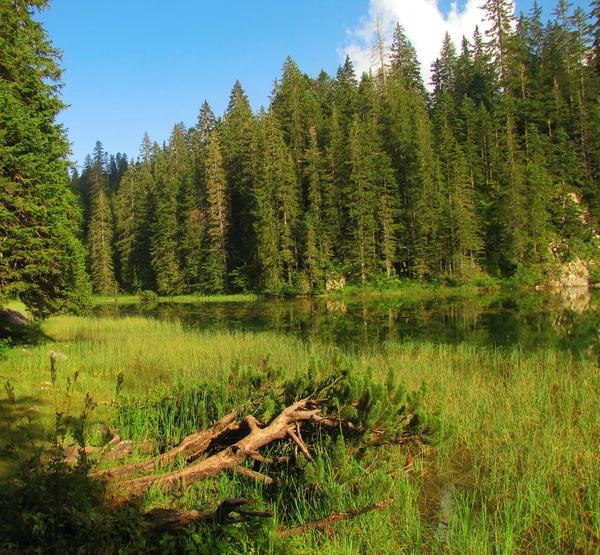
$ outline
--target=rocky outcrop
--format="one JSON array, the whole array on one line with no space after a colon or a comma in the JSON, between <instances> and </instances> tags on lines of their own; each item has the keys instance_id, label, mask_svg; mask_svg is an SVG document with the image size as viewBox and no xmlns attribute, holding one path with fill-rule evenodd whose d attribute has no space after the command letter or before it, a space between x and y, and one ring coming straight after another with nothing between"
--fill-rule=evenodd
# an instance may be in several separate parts
<instances>
[{"instance_id":1,"label":"rocky outcrop","mask_svg":"<svg viewBox=\"0 0 600 555\"><path fill-rule=\"evenodd\" d=\"M590 273L588 263L580 259L576 259L561 266L557 279L552 282L551 285L559 289L570 288L588 288Z\"/></svg>"},{"instance_id":2,"label":"rocky outcrop","mask_svg":"<svg viewBox=\"0 0 600 555\"><path fill-rule=\"evenodd\" d=\"M6 308L4 309L0 309L0 326L8 326L17 327L26 325L31 321L21 313L12 309Z\"/></svg>"},{"instance_id":3,"label":"rocky outcrop","mask_svg":"<svg viewBox=\"0 0 600 555\"><path fill-rule=\"evenodd\" d=\"M325 287L327 291L335 291L343 289L346 285L346 280L345 276L338 276L340 277L327 279L326 283L326 287Z\"/></svg>"}]
</instances>

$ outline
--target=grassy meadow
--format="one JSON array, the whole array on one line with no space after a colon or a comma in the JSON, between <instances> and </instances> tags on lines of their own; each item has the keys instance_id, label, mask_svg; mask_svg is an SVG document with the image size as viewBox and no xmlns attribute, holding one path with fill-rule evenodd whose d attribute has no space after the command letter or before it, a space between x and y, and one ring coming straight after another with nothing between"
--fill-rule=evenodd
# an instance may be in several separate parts
<instances>
[{"instance_id":1,"label":"grassy meadow","mask_svg":"<svg viewBox=\"0 0 600 555\"><path fill-rule=\"evenodd\" d=\"M227 384L233 369L277 367L290 376L311 367L330 367L344 358L359 372L370 371L383 382L393 366L396 378L413 390L428 384L422 408L440 417L445 438L434 445L385 446L359 460L349 457L344 448L315 454L316 463L306 465L305 477L292 478L286 494L266 491L264 485L229 473L197 484L173 497L154 491L145 499L145 507L174 506L187 509L237 496L259 499L259 506L276 514L249 532L231 531L238 543L220 538L218 550L229 553L454 553L458 554L541 553L596 553L600 551L600 379L597 361L553 349L536 352L426 343L386 343L379 349L361 354L341 355L332 346L316 343L308 345L292 337L274 334L203 332L183 328L180 324L134 317L121 319L62 316L46 320L39 329L47 340L37 345L13 347L0 362L0 377L14 388L15 404L2 397L2 444L16 442L27 454L29 433L38 446L53 432L56 410L80 412L87 392L98 405L87 421L88 443L100 442L99 424L119 427L124 438L176 443L195 422L180 423L183 410L201 420L207 413L198 396L186 395L210 384ZM390 497L396 501L386 508L290 539L276 539L274 531L279 524L293 526L336 512L357 509ZM207 552L201 537L190 532L184 539L168 536L160 540L159 553ZM6 477L16 470L18 460L1 457L0 470ZM55 384L49 377L50 356L54 357L57 373ZM64 391L76 371L78 376L70 399ZM12 419L10 435L5 422Z\"/></svg>"}]
</instances>

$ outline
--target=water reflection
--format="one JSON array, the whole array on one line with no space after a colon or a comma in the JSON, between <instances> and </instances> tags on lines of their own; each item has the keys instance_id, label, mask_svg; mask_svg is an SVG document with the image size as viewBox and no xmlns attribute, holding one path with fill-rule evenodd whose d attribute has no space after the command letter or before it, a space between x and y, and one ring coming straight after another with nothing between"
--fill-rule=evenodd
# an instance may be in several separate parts
<instances>
[{"instance_id":1,"label":"water reflection","mask_svg":"<svg viewBox=\"0 0 600 555\"><path fill-rule=\"evenodd\" d=\"M599 296L584 290L571 290L554 294L543 292L514 295L489 295L433 297L418 299L401 296L378 298L313 298L189 304L173 303L122 305L112 303L96 308L96 315L124 316L139 315L163 319L177 319L188 325L203 329L256 331L269 330L295 334L306 340L321 340L351 350L375 347L386 341L398 341L417 340L452 344L463 343L491 346L507 346L518 345L527 350L550 346L569 349L577 353L593 353L598 343Z\"/></svg>"}]
</instances>

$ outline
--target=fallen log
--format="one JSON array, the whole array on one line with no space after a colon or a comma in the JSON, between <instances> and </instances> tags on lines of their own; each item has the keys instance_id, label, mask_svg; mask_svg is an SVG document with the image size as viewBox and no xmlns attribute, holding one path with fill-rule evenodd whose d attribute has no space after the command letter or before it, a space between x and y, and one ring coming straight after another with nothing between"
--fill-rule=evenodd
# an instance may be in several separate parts
<instances>
[{"instance_id":1,"label":"fallen log","mask_svg":"<svg viewBox=\"0 0 600 555\"><path fill-rule=\"evenodd\" d=\"M100 471L89 476L96 478L102 478L110 481L123 479L132 476L137 473L150 472L162 469L178 457L183 457L186 461L201 454L208 448L212 441L226 430L234 428L240 424L235 419L237 412L233 410L211 427L186 437L182 441L178 446L163 454L145 461L111 469Z\"/></svg>"},{"instance_id":2,"label":"fallen log","mask_svg":"<svg viewBox=\"0 0 600 555\"><path fill-rule=\"evenodd\" d=\"M278 532L278 537L285 538L301 534L309 530L329 527L336 522L351 519L374 510L378 510L394 502L394 499L389 498L377 503L371 504L361 509L341 513L333 514L327 517L296 527L290 529L280 528Z\"/></svg>"},{"instance_id":3,"label":"fallen log","mask_svg":"<svg viewBox=\"0 0 600 555\"><path fill-rule=\"evenodd\" d=\"M198 480L204 479L216 475L220 472L238 467L261 448L276 440L284 439L289 433L290 426L295 423L307 422L313 420L321 411L317 402L310 399L303 399L286 408L265 428L261 428L254 418L249 427L250 431L245 437L214 455L207 458L194 461L184 469L126 480L114 485L129 496L140 496L152 487L157 486L163 491L168 491L177 486L187 486ZM123 475L118 472L106 471L95 476L114 478ZM152 467L152 462L141 463L146 468Z\"/></svg>"},{"instance_id":4,"label":"fallen log","mask_svg":"<svg viewBox=\"0 0 600 555\"><path fill-rule=\"evenodd\" d=\"M254 502L241 498L233 498L223 501L214 511L202 512L197 510L187 511L182 511L174 509L156 508L145 514L144 518L153 530L162 532L182 528L193 522L204 522L217 525L223 525L232 522L241 522L245 520L250 516L261 517L273 517L273 513L241 508ZM237 513L239 517L231 517L231 513Z\"/></svg>"},{"instance_id":5,"label":"fallen log","mask_svg":"<svg viewBox=\"0 0 600 555\"><path fill-rule=\"evenodd\" d=\"M246 521L250 517L269 518L275 516L270 512L242 508L254 502L241 498L226 499L213 511L201 511L197 510L183 511L175 509L156 508L143 515L146 521L154 531L164 532L183 528L193 522L200 522L220 526L225 524ZM310 530L326 528L342 520L348 520L372 511L381 509L395 501L391 497L380 502L368 505L360 509L339 513L332 514L326 517L292 528L279 527L276 535L280 538L287 538L302 534ZM238 516L229 516L235 512Z\"/></svg>"}]
</instances>

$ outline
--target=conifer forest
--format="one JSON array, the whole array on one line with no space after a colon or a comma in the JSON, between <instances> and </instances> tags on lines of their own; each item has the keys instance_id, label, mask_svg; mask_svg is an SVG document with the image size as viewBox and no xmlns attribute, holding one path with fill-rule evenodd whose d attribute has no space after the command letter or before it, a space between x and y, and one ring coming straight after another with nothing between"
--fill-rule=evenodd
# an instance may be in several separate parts
<instances>
[{"instance_id":1,"label":"conifer forest","mask_svg":"<svg viewBox=\"0 0 600 555\"><path fill-rule=\"evenodd\" d=\"M600 2L594 1L590 15L560 0L545 24L539 6L514 21L508 0L488 0L481 14L492 23L489 33L476 32L456 46L447 34L432 68L431 84L424 83L416 53L399 22L389 49L380 38L373 46L373 71L358 77L349 57L333 77L323 71L316 77L307 76L289 56L273 88L269 106L254 114L241 83L235 82L225 114L218 118L205 101L192 128L176 123L167 142L160 145L144 135L137 160L107 154L99 141L80 174L74 172L71 182L84 210L84 235L95 292L154 290L162 294L253 290L271 293L306 293L325 289L328 283L340 279L355 283L409 279L473 282L487 275L546 282L563 262L594 257L600 213L599 173L600 169Z\"/></svg>"},{"instance_id":2,"label":"conifer forest","mask_svg":"<svg viewBox=\"0 0 600 555\"><path fill-rule=\"evenodd\" d=\"M70 160L72 146L58 116L64 111L62 58L40 20L51 0L0 0L0 417L0 553L272 553L422 553L443 554L600 553L600 306L597 288L600 284L600 0L592 0L588 10L561 0L547 13L538 5L515 18L512 0L485 0L480 25L457 45L447 33L428 73L400 20L383 29L369 1L375 25L368 72L360 74L349 56L334 74L308 75L288 56L264 107L256 110L239 80L217 114L198 90L198 120L174 125L169 137L142 136L139 153L109 153L99 141L80 167ZM172 7L158 3L148 9L159 22ZM320 6L315 0L305 9L311 18ZM260 32L236 14L254 37ZM148 126L162 114L147 112ZM153 41L142 22L134 22Z\"/></svg>"}]
</instances>

